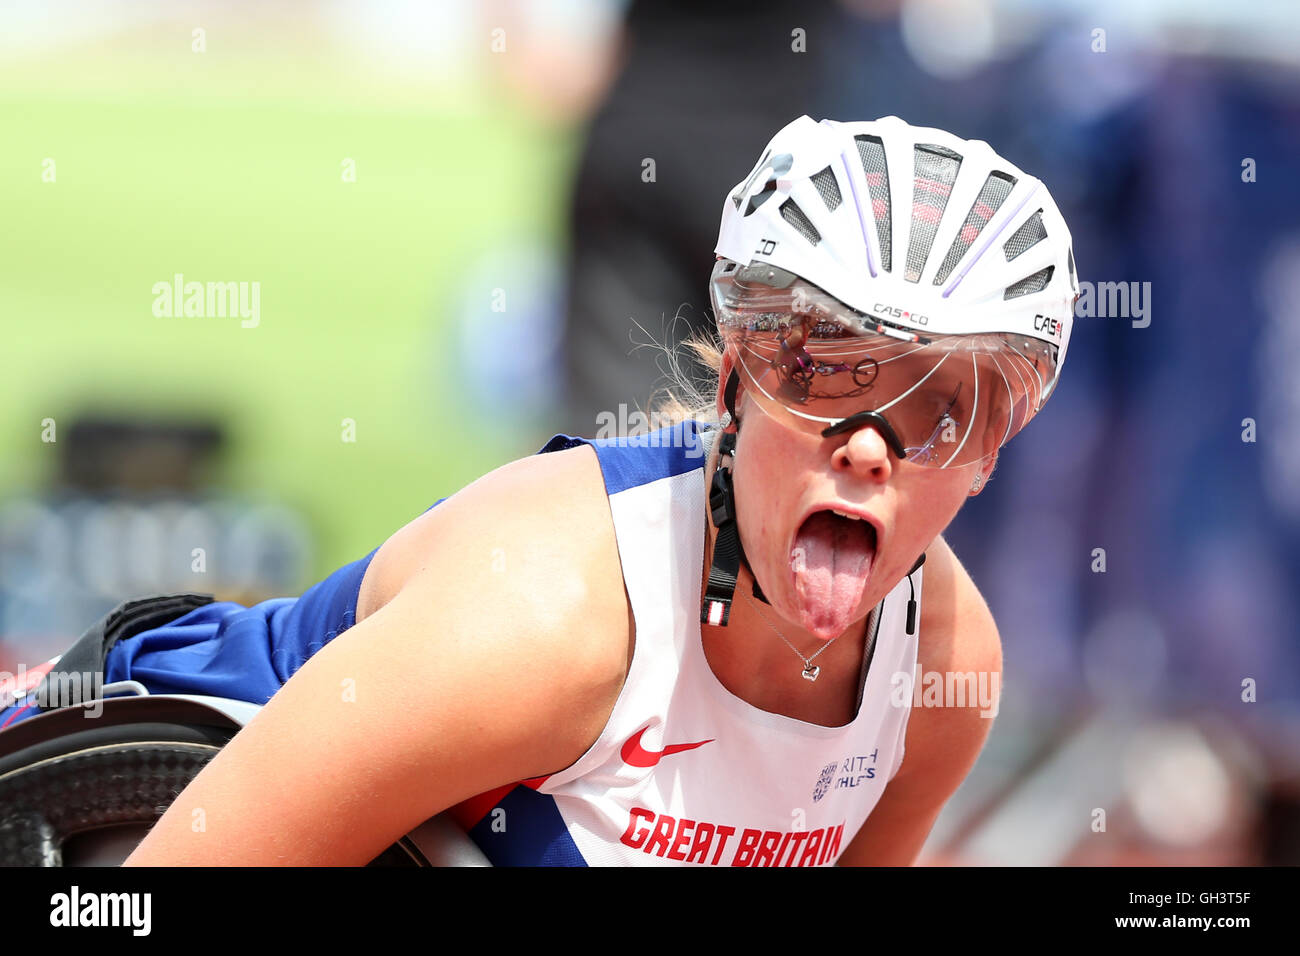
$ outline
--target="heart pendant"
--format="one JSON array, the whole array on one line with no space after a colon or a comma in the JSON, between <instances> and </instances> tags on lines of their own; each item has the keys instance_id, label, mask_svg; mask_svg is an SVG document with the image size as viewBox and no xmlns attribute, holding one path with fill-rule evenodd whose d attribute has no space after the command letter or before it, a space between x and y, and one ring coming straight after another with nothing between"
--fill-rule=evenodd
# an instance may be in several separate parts
<instances>
[{"instance_id":1,"label":"heart pendant","mask_svg":"<svg viewBox=\"0 0 1300 956\"><path fill-rule=\"evenodd\" d=\"M820 672L820 665L805 665L802 675L806 680L812 681L816 681Z\"/></svg>"}]
</instances>

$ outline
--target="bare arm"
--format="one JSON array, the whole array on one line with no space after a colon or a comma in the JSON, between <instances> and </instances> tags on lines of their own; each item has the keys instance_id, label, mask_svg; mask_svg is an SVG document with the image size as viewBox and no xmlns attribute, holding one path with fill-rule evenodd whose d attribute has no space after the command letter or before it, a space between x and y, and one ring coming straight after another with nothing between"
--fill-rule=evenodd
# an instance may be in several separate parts
<instances>
[{"instance_id":1,"label":"bare arm","mask_svg":"<svg viewBox=\"0 0 1300 956\"><path fill-rule=\"evenodd\" d=\"M363 865L428 817L470 796L510 782L559 771L576 761L598 737L623 683L628 657L628 611L603 483L591 448L580 448L514 463L473 484L424 517L437 528L437 543L390 601L316 653L184 791L126 863L137 865ZM608 534L571 534L575 520Z\"/></svg>"},{"instance_id":2,"label":"bare arm","mask_svg":"<svg viewBox=\"0 0 1300 956\"><path fill-rule=\"evenodd\" d=\"M981 716L982 707L969 701L962 707L912 707L905 738L905 757L897 774L887 786L875 808L840 858L839 865L911 865L919 854L943 806L971 770L993 724L992 716ZM988 673L989 687L1000 686L1002 659L1000 639L991 613L956 557L940 536L927 552L918 659L923 671ZM992 674L999 675L994 686Z\"/></svg>"}]
</instances>

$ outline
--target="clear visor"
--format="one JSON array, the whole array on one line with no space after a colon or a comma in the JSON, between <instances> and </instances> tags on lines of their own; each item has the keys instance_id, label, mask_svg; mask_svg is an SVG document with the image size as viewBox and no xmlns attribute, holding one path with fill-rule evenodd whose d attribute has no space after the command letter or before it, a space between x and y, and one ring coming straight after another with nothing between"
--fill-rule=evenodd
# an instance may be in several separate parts
<instances>
[{"instance_id":1,"label":"clear visor","mask_svg":"<svg viewBox=\"0 0 1300 956\"><path fill-rule=\"evenodd\" d=\"M873 412L885 421L886 438L903 459L929 467L957 467L985 460L1016 434L1041 406L1055 382L1057 347L1040 340L1003 333L923 336L854 311L815 287L787 275L784 289L746 279L758 272L771 281L782 282L782 273L769 267L741 269L720 262L711 287L721 337L735 350L744 384L765 412L788 426L819 435L854 417Z\"/></svg>"}]
</instances>

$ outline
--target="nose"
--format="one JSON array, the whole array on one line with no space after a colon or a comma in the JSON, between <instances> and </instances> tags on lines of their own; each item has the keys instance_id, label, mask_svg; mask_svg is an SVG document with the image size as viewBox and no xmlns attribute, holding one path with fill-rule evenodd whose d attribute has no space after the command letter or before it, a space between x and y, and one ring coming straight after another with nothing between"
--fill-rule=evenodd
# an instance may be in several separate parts
<instances>
[{"instance_id":1,"label":"nose","mask_svg":"<svg viewBox=\"0 0 1300 956\"><path fill-rule=\"evenodd\" d=\"M865 423L849 434L847 439L834 450L831 461L835 468L850 470L862 477L884 482L892 475L891 447L875 424Z\"/></svg>"}]
</instances>

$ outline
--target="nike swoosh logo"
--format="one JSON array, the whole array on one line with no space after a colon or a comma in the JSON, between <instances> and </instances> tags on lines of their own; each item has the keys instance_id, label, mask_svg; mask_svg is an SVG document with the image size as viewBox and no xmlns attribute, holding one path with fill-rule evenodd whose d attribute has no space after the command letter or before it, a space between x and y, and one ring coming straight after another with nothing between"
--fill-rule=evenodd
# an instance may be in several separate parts
<instances>
[{"instance_id":1,"label":"nike swoosh logo","mask_svg":"<svg viewBox=\"0 0 1300 956\"><path fill-rule=\"evenodd\" d=\"M667 745L660 752L652 752L645 749L641 746L641 739L647 728L643 728L625 742L621 750L621 756L624 762L631 766L641 768L650 768L655 766L663 757L695 749L713 741L713 739L706 740L695 743Z\"/></svg>"}]
</instances>

